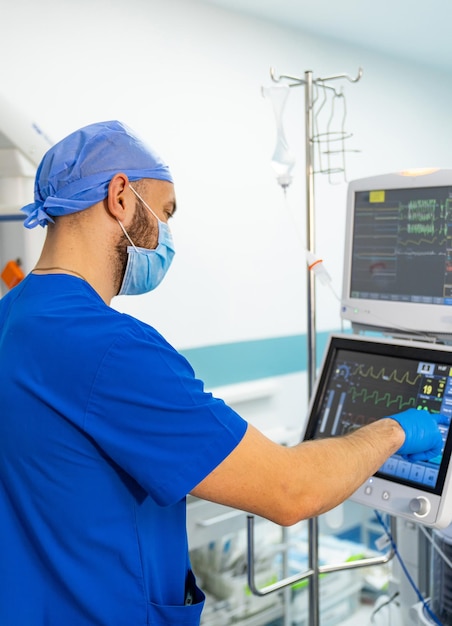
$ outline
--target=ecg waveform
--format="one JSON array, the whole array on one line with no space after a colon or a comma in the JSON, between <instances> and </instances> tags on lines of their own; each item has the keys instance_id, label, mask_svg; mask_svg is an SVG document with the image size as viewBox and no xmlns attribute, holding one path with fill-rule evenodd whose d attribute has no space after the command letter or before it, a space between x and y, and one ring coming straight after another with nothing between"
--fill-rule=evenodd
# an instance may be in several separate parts
<instances>
[{"instance_id":1,"label":"ecg waveform","mask_svg":"<svg viewBox=\"0 0 452 626\"><path fill-rule=\"evenodd\" d=\"M351 429L380 418L409 408L429 405L433 402L432 397L437 395L439 388L431 379L430 367L427 363L424 369L420 370L417 362L408 363L398 366L392 358L361 355L360 361L338 360L332 376L324 407L325 415L333 416L329 426L326 425L329 417L324 421L324 428L330 428L333 433L347 432Z\"/></svg>"},{"instance_id":2,"label":"ecg waveform","mask_svg":"<svg viewBox=\"0 0 452 626\"><path fill-rule=\"evenodd\" d=\"M422 297L443 298L448 296L449 270L448 260L452 246L452 198L447 197L451 190L429 190L430 197L414 197L420 190L395 190L386 192L385 201L377 203L371 202L368 195L357 196L354 219L353 255L350 291L357 297L403 300Z\"/></svg>"},{"instance_id":3,"label":"ecg waveform","mask_svg":"<svg viewBox=\"0 0 452 626\"><path fill-rule=\"evenodd\" d=\"M420 200L410 201L407 206L401 205L399 209L399 219L398 240L399 246L426 246L443 247L448 238L448 224L446 218L449 214L448 201L444 205L439 203L434 199L418 199Z\"/></svg>"},{"instance_id":4,"label":"ecg waveform","mask_svg":"<svg viewBox=\"0 0 452 626\"><path fill-rule=\"evenodd\" d=\"M437 203L435 199L421 199L409 201L407 206L409 219L422 221L430 219L436 214Z\"/></svg>"},{"instance_id":5,"label":"ecg waveform","mask_svg":"<svg viewBox=\"0 0 452 626\"><path fill-rule=\"evenodd\" d=\"M399 208L398 235L398 244L402 246L430 246L436 249L443 246L447 240L448 226L446 219L447 210L445 205L439 203L434 199L422 199L408 202L407 206L402 204Z\"/></svg>"},{"instance_id":6,"label":"ecg waveform","mask_svg":"<svg viewBox=\"0 0 452 626\"><path fill-rule=\"evenodd\" d=\"M392 370L388 376L386 373L386 368L382 367L376 371L374 365L370 365L367 369L360 363L352 373L353 376L359 376L365 378L370 377L376 380L383 379L386 381L393 381L399 384L408 384L413 386L419 383L422 377L422 374L412 374L412 380L410 377L410 371L405 371L402 375L398 375L397 369Z\"/></svg>"},{"instance_id":7,"label":"ecg waveform","mask_svg":"<svg viewBox=\"0 0 452 626\"><path fill-rule=\"evenodd\" d=\"M398 411L401 411L407 408L416 406L416 399L413 397L407 398L401 394L394 396L389 392L382 394L377 390L373 390L371 391L365 388L359 390L353 386L350 390L350 396L353 402L360 400L364 403L370 402L374 405L377 406L381 405L387 408L397 407Z\"/></svg>"},{"instance_id":8,"label":"ecg waveform","mask_svg":"<svg viewBox=\"0 0 452 626\"><path fill-rule=\"evenodd\" d=\"M346 397L343 404L350 409L354 406L354 411L364 409L364 405L371 405L375 408L382 409L389 409L397 411L416 406L416 396L423 376L415 371L405 369L390 368L380 364L366 364L360 363L353 366L342 367L337 370L338 378L346 372L346 376L342 378L346 392ZM342 387L342 382L338 385Z\"/></svg>"}]
</instances>

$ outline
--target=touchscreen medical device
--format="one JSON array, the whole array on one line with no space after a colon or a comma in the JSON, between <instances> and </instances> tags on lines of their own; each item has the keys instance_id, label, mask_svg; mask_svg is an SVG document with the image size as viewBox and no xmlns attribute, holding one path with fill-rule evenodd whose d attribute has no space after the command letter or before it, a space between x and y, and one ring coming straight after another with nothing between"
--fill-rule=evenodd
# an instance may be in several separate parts
<instances>
[{"instance_id":1,"label":"touchscreen medical device","mask_svg":"<svg viewBox=\"0 0 452 626\"><path fill-rule=\"evenodd\" d=\"M389 329L394 336L396 330L403 334L439 337L444 341L452 340L452 169L404 172L370 177L350 182L348 187L341 314L342 318L350 321L354 330L369 329Z\"/></svg>"},{"instance_id":2,"label":"touchscreen medical device","mask_svg":"<svg viewBox=\"0 0 452 626\"><path fill-rule=\"evenodd\" d=\"M441 454L425 461L410 462L400 455L394 454L353 495L351 499L361 504L434 527L447 527L452 521L452 464L450 460L452 445L452 431L449 427L452 415L452 347L401 340L389 340L364 336L343 334L331 336L311 400L304 440L342 436L373 421L413 408L442 414L446 423L439 426L443 440L443 449Z\"/></svg>"}]
</instances>

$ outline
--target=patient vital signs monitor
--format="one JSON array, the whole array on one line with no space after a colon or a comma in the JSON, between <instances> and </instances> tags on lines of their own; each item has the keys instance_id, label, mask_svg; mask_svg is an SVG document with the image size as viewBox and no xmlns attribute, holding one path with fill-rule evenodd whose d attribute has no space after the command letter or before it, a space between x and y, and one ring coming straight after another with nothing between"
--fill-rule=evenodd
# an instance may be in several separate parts
<instances>
[{"instance_id":1,"label":"patient vital signs monitor","mask_svg":"<svg viewBox=\"0 0 452 626\"><path fill-rule=\"evenodd\" d=\"M343 284L341 316L350 321L355 331L364 328L388 329L413 335L420 334L452 340L452 170L431 170L426 173L418 171L376 176L350 182L348 189Z\"/></svg>"},{"instance_id":2,"label":"patient vital signs monitor","mask_svg":"<svg viewBox=\"0 0 452 626\"><path fill-rule=\"evenodd\" d=\"M304 438L308 440L343 435L371 422L412 407L444 415L447 423L440 426L443 442L443 450L441 454L426 461L411 462L397 454L390 457L376 473L354 493L352 499L362 504L431 526L446 527L452 522L452 464L450 460L452 445L452 429L448 429L452 416L452 348L433 344L344 334L331 337L311 401L308 421Z\"/></svg>"}]
</instances>

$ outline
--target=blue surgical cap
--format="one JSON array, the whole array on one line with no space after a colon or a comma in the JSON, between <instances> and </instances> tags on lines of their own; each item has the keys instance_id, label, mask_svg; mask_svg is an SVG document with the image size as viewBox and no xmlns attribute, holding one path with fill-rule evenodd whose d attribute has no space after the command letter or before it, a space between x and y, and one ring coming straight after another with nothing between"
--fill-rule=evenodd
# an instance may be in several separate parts
<instances>
[{"instance_id":1,"label":"blue surgical cap","mask_svg":"<svg viewBox=\"0 0 452 626\"><path fill-rule=\"evenodd\" d=\"M148 178L173 182L169 168L153 150L147 146L125 125L117 121L108 121L89 125L74 132L50 148L44 156L37 170L34 188L34 202L25 206L21 210L27 214L24 224L28 229L39 225L44 226L53 221L52 216L66 215L86 209L107 197L109 182L116 173L121 172L125 173L131 181Z\"/></svg>"}]
</instances>

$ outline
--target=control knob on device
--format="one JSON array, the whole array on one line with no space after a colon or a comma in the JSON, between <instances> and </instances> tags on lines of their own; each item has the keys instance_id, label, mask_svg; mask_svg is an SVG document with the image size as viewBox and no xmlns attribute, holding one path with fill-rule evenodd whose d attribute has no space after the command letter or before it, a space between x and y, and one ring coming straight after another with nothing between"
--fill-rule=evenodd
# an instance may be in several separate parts
<instances>
[{"instance_id":1,"label":"control knob on device","mask_svg":"<svg viewBox=\"0 0 452 626\"><path fill-rule=\"evenodd\" d=\"M409 505L409 510L419 517L423 517L429 513L431 507L430 503L428 499L422 496L418 496L410 500Z\"/></svg>"}]
</instances>

